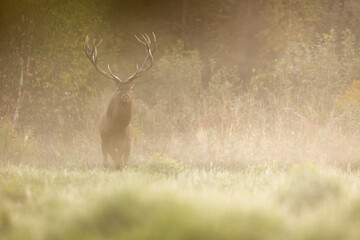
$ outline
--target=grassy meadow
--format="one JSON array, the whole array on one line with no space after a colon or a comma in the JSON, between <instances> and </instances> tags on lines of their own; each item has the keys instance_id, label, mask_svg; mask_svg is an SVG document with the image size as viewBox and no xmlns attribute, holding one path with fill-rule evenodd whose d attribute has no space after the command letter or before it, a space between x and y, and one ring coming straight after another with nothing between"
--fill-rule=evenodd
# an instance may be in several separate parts
<instances>
[{"instance_id":1,"label":"grassy meadow","mask_svg":"<svg viewBox=\"0 0 360 240\"><path fill-rule=\"evenodd\" d=\"M150 171L149 166L130 167L122 172L100 169L46 169L23 166L5 166L0 169L0 232L1 239L255 239L360 239L360 182L359 173L311 163L302 163L283 169L270 165L256 165L240 171L219 171L193 170L161 165L166 171Z\"/></svg>"}]
</instances>

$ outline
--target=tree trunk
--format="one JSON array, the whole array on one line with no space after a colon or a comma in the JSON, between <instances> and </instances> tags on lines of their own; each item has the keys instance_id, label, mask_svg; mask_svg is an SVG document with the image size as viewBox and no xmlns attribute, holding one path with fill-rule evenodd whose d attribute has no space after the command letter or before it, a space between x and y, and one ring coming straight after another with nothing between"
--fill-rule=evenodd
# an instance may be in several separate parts
<instances>
[{"instance_id":1,"label":"tree trunk","mask_svg":"<svg viewBox=\"0 0 360 240\"><path fill-rule=\"evenodd\" d=\"M12 121L14 129L19 127L19 122L20 114L22 103L23 96L24 82L28 80L29 72L31 57L31 48L32 44L33 36L31 32L30 20L26 18L24 14L21 18L22 24L22 31L21 33L22 37L19 44L20 45L16 50L18 57L19 61L20 73L17 101ZM25 58L27 59L25 64Z\"/></svg>"},{"instance_id":2,"label":"tree trunk","mask_svg":"<svg viewBox=\"0 0 360 240\"><path fill-rule=\"evenodd\" d=\"M24 40L26 35L25 30L25 15L22 15L21 18L23 28L21 34L20 46L16 48L17 55L18 55L20 71L20 76L18 90L18 95L17 102L13 118L13 127L16 128L19 126L19 120L21 105L21 101L23 93L24 73L24 56L23 58L25 45Z\"/></svg>"},{"instance_id":3,"label":"tree trunk","mask_svg":"<svg viewBox=\"0 0 360 240\"><path fill-rule=\"evenodd\" d=\"M18 97L13 118L13 125L16 129L18 126L19 118L21 106L21 101L23 93L24 74L24 61L22 56L21 55L19 60L20 70L20 75L18 91Z\"/></svg>"},{"instance_id":4,"label":"tree trunk","mask_svg":"<svg viewBox=\"0 0 360 240\"><path fill-rule=\"evenodd\" d=\"M188 0L182 0L182 5L181 22L181 36L185 47L187 44L187 29L188 7Z\"/></svg>"}]
</instances>

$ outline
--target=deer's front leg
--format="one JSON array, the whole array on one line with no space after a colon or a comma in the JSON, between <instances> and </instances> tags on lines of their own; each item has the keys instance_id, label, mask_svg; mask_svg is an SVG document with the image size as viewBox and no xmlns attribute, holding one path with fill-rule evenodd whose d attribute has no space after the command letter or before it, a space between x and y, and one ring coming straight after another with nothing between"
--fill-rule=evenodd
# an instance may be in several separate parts
<instances>
[{"instance_id":1,"label":"deer's front leg","mask_svg":"<svg viewBox=\"0 0 360 240\"><path fill-rule=\"evenodd\" d=\"M103 164L104 168L109 168L110 166L108 158L109 150L109 144L106 140L102 138L101 141L102 150L103 156Z\"/></svg>"},{"instance_id":2,"label":"deer's front leg","mask_svg":"<svg viewBox=\"0 0 360 240\"><path fill-rule=\"evenodd\" d=\"M116 154L115 167L120 170L124 168L127 165L130 152L130 138L131 137L127 136L121 141L120 141L116 149Z\"/></svg>"},{"instance_id":3,"label":"deer's front leg","mask_svg":"<svg viewBox=\"0 0 360 240\"><path fill-rule=\"evenodd\" d=\"M131 149L131 138L129 134L124 142L124 146L123 151L124 149L123 157L123 161L125 166L129 165L128 164L128 161Z\"/></svg>"},{"instance_id":4,"label":"deer's front leg","mask_svg":"<svg viewBox=\"0 0 360 240\"><path fill-rule=\"evenodd\" d=\"M120 146L119 147L115 149L116 155L115 160L114 158L115 164L115 168L118 170L122 170L124 166L123 156L124 154L123 155L124 150L123 152L123 148L124 147Z\"/></svg>"}]
</instances>

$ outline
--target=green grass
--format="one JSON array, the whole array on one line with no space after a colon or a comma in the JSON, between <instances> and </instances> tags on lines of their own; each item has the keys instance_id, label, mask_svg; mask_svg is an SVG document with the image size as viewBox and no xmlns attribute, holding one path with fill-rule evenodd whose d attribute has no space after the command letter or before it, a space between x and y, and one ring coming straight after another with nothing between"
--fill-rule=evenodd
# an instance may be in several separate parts
<instances>
[{"instance_id":1,"label":"green grass","mask_svg":"<svg viewBox=\"0 0 360 240\"><path fill-rule=\"evenodd\" d=\"M272 166L254 166L238 172L222 171L209 171L182 169L176 174L150 171L146 168L130 169L121 172L98 169L88 170L44 169L27 167L11 166L2 167L0 171L0 239L227 239L353 239L360 239L360 173L341 170L321 165L300 164L283 171Z\"/></svg>"}]
</instances>

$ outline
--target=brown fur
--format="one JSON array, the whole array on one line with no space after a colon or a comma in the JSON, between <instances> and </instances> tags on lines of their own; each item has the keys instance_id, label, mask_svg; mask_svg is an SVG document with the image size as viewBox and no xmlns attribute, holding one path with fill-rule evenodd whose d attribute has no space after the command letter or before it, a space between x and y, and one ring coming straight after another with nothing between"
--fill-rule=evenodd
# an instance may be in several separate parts
<instances>
[{"instance_id":1,"label":"brown fur","mask_svg":"<svg viewBox=\"0 0 360 240\"><path fill-rule=\"evenodd\" d=\"M110 167L107 156L110 155L114 161L116 169L121 169L127 165L130 152L131 148L130 125L132 106L131 96L129 101L124 102L122 98L123 95L118 90L114 94L111 100L109 105L106 110L103 114L99 122L99 127L101 138L102 150L104 158L104 167Z\"/></svg>"}]
</instances>

